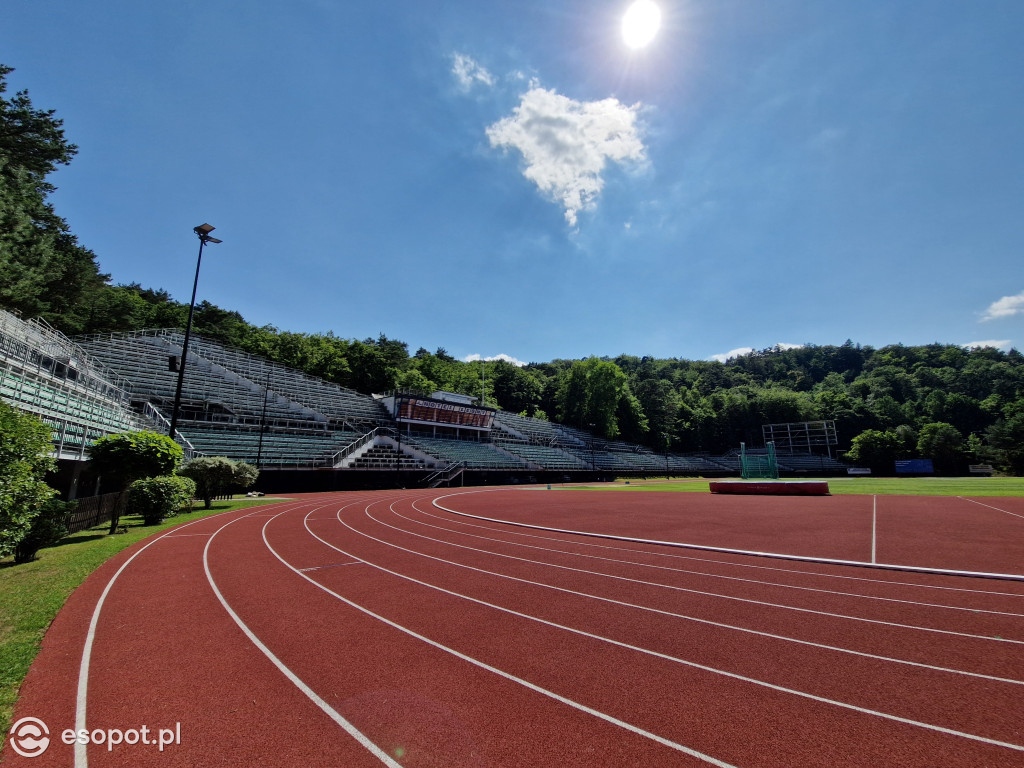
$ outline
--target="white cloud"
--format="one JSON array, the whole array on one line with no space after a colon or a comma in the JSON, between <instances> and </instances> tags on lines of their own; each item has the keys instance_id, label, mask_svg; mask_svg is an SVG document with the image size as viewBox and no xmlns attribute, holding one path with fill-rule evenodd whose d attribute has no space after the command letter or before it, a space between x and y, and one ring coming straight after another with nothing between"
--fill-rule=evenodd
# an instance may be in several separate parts
<instances>
[{"instance_id":1,"label":"white cloud","mask_svg":"<svg viewBox=\"0 0 1024 768\"><path fill-rule=\"evenodd\" d=\"M1012 340L985 340L983 341L975 341L962 344L961 346L966 349L973 349L989 347L1007 351L1012 347Z\"/></svg>"},{"instance_id":2,"label":"white cloud","mask_svg":"<svg viewBox=\"0 0 1024 768\"><path fill-rule=\"evenodd\" d=\"M494 85L495 79L491 73L469 56L459 53L454 53L452 72L463 91L469 91L475 83L480 83L489 87Z\"/></svg>"},{"instance_id":3,"label":"white cloud","mask_svg":"<svg viewBox=\"0 0 1024 768\"><path fill-rule=\"evenodd\" d=\"M470 354L463 358L463 362L474 362L482 360L486 362L498 361L499 360L507 362L517 367L523 367L528 364L504 353L503 353L497 355L484 358L479 354Z\"/></svg>"},{"instance_id":4,"label":"white cloud","mask_svg":"<svg viewBox=\"0 0 1024 768\"><path fill-rule=\"evenodd\" d=\"M735 349L723 354L712 355L710 359L724 363L733 358L743 356L750 354L754 351L752 347L744 347Z\"/></svg>"},{"instance_id":5,"label":"white cloud","mask_svg":"<svg viewBox=\"0 0 1024 768\"><path fill-rule=\"evenodd\" d=\"M1019 314L1024 313L1024 292L1013 296L1005 296L994 302L985 310L981 319L982 322L1013 316Z\"/></svg>"},{"instance_id":6,"label":"white cloud","mask_svg":"<svg viewBox=\"0 0 1024 768\"><path fill-rule=\"evenodd\" d=\"M612 98L589 102L577 101L540 87L534 83L511 114L488 127L487 132L491 145L498 148L519 150L525 161L524 177L536 184L542 193L564 207L566 219L570 226L576 226L578 212L592 208L604 185L602 174L608 162L642 162L645 157L637 119L639 105L627 106Z\"/></svg>"},{"instance_id":7,"label":"white cloud","mask_svg":"<svg viewBox=\"0 0 1024 768\"><path fill-rule=\"evenodd\" d=\"M718 361L724 363L731 359L751 354L755 351L752 347L744 347L731 350L727 353L712 355L709 359ZM798 349L806 345L798 344L782 343L778 343L769 349L776 350L783 350Z\"/></svg>"}]
</instances>

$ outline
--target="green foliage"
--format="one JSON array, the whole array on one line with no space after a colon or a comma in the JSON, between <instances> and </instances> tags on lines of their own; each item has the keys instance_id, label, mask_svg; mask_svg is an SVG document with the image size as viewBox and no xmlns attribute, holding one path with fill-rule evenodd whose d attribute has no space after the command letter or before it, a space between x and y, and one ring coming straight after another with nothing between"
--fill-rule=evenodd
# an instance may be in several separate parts
<instances>
[{"instance_id":1,"label":"green foliage","mask_svg":"<svg viewBox=\"0 0 1024 768\"><path fill-rule=\"evenodd\" d=\"M852 440L852 445L848 453L848 458L856 463L869 466L874 472L879 472L884 474L893 472L895 460L912 458L913 449L907 440L907 435L894 431L866 430Z\"/></svg>"},{"instance_id":2,"label":"green foliage","mask_svg":"<svg viewBox=\"0 0 1024 768\"><path fill-rule=\"evenodd\" d=\"M259 474L258 468L245 462L239 461L234 462L231 485L243 490L252 486L258 478Z\"/></svg>"},{"instance_id":3,"label":"green foliage","mask_svg":"<svg viewBox=\"0 0 1024 768\"><path fill-rule=\"evenodd\" d=\"M185 505L191 506L191 501L196 491L196 483L189 478L177 476L158 476L140 479L133 482L128 489L128 503L130 511L141 516L145 525L157 525L167 518L172 517Z\"/></svg>"},{"instance_id":4,"label":"green foliage","mask_svg":"<svg viewBox=\"0 0 1024 768\"><path fill-rule=\"evenodd\" d=\"M0 557L10 554L29 532L33 521L44 505L56 493L42 480L47 472L56 464L48 455L51 448L49 428L33 416L20 413L0 400Z\"/></svg>"},{"instance_id":5,"label":"green foliage","mask_svg":"<svg viewBox=\"0 0 1024 768\"><path fill-rule=\"evenodd\" d=\"M94 293L105 284L105 276L100 275L94 254L79 246L64 220L57 216L47 198L56 188L46 179L60 165L67 165L78 149L65 139L61 120L54 118L54 110L39 110L33 107L27 91L20 91L9 99L2 96L6 91L6 77L13 69L0 64L0 306L18 310L28 316L41 316L63 330L74 332L81 330L81 311L88 304L81 299Z\"/></svg>"},{"instance_id":6,"label":"green foliage","mask_svg":"<svg viewBox=\"0 0 1024 768\"><path fill-rule=\"evenodd\" d=\"M116 479L126 488L132 481L148 477L170 475L174 473L183 458L183 448L169 437L150 431L137 431L105 436L88 448L88 455L97 474Z\"/></svg>"},{"instance_id":7,"label":"green foliage","mask_svg":"<svg viewBox=\"0 0 1024 768\"><path fill-rule=\"evenodd\" d=\"M179 474L194 481L196 488L196 495L203 499L206 510L210 508L214 497L224 492L234 481L237 463L225 457L200 457L191 460L179 470Z\"/></svg>"},{"instance_id":8,"label":"green foliage","mask_svg":"<svg viewBox=\"0 0 1024 768\"><path fill-rule=\"evenodd\" d=\"M32 521L28 532L18 543L14 550L14 563L21 564L35 560L40 549L52 546L68 535L68 531L65 522L74 505L57 499L50 499L44 503L38 513Z\"/></svg>"},{"instance_id":9,"label":"green foliage","mask_svg":"<svg viewBox=\"0 0 1024 768\"><path fill-rule=\"evenodd\" d=\"M946 423L938 422L926 424L921 429L917 444L917 450L920 456L932 459L935 470L941 474L951 474L961 471L966 463L966 448L962 434L953 425Z\"/></svg>"}]
</instances>

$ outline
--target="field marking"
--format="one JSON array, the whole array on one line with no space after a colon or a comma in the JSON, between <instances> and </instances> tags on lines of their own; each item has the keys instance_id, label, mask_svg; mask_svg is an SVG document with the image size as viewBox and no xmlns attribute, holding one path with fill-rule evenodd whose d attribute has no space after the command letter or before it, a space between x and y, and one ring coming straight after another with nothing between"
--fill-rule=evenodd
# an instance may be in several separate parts
<instances>
[{"instance_id":1,"label":"field marking","mask_svg":"<svg viewBox=\"0 0 1024 768\"><path fill-rule=\"evenodd\" d=\"M571 707L665 746L721 768L734 768L738 767L678 743L575 701L471 657L374 612L367 608L335 592L304 573L286 560L274 549L267 538L267 528L273 519L267 521L262 530L263 540L266 547L279 561L299 576L323 591L353 608L407 635L469 663ZM330 548L375 568L381 568L323 540L306 527L307 531ZM276 658L267 650L268 657Z\"/></svg>"},{"instance_id":2,"label":"field marking","mask_svg":"<svg viewBox=\"0 0 1024 768\"><path fill-rule=\"evenodd\" d=\"M497 543L565 555L672 572L740 582L758 585L870 600L958 611L989 614L1019 618L1024 617L1021 613L964 607L864 594L753 579L657 565L567 551L497 539L450 529L406 517L392 509L395 515L412 523L462 536L467 536ZM421 510L416 506L414 501L411 507L424 516L444 522L444 519Z\"/></svg>"},{"instance_id":3,"label":"field marking","mask_svg":"<svg viewBox=\"0 0 1024 768\"><path fill-rule=\"evenodd\" d=\"M324 540L306 526L311 535L326 545L348 556L363 560L366 564L402 579L487 607L574 634L675 663L817 702L925 729L1017 751L1024 752L1024 746L989 738L870 709L786 687L690 661L594 634L499 606L446 589L396 572L363 559ZM460 657L489 669L493 668L407 629L401 628L410 634ZM375 616L372 612L335 593L304 574L298 574L345 602ZM375 538L348 526L340 517L340 509L338 521L354 532L371 539ZM498 674L515 679L507 673L495 669ZM378 617L393 626L401 627L387 619ZM267 546L273 551L264 536Z\"/></svg>"},{"instance_id":4,"label":"field marking","mask_svg":"<svg viewBox=\"0 0 1024 768\"><path fill-rule=\"evenodd\" d=\"M1012 574L965 571L896 564L873 564L868 562L795 555L692 544L688 543L645 539L607 534L550 527L504 520L461 512L445 507L438 500L462 494L447 494L434 499L432 503L437 507L452 514L509 525L569 534L614 540L742 555L822 564L893 570L939 575L995 579L1024 582L1024 574Z\"/></svg>"},{"instance_id":5,"label":"field marking","mask_svg":"<svg viewBox=\"0 0 1024 768\"><path fill-rule=\"evenodd\" d=\"M385 541L353 528L339 518L339 522L359 534L390 547L431 560L504 579L603 602L711 626L842 653L946 673L961 675L1016 685L1024 685L1024 681L917 662L839 647L714 621L624 601L492 571L427 554ZM382 525L388 525L367 514L369 518ZM372 567L380 567L366 561Z\"/></svg>"},{"instance_id":6,"label":"field marking","mask_svg":"<svg viewBox=\"0 0 1024 768\"><path fill-rule=\"evenodd\" d=\"M989 641L1024 645L1024 640L1019 640L960 632L840 614L813 609L793 606L699 590L592 571L484 550L444 541L401 529L395 528L401 532L446 545L493 556L573 572L687 593L763 606L848 620L934 633L965 637ZM375 522L388 527L395 527L371 517Z\"/></svg>"},{"instance_id":7,"label":"field marking","mask_svg":"<svg viewBox=\"0 0 1024 768\"><path fill-rule=\"evenodd\" d=\"M776 572L785 574L867 582L874 585L888 585L1005 597L1024 598L1024 594L1020 593L1004 592L879 579L813 571L800 570L748 563L744 563L649 550L640 550L624 547L563 539L556 536L545 536L472 523L458 517L451 519L430 515L436 519L454 524L500 534L540 540L550 542L559 542L581 547L610 550L614 552L625 552L675 560L686 560L709 564L724 565L732 567ZM466 517L494 522L500 525L510 525L501 521L478 517L464 513L453 513L461 517ZM416 501L430 500L430 494L424 494L413 500L413 507L422 514L428 514L414 505ZM543 530L533 526L524 526L536 530ZM450 510L435 504L438 509ZM516 489L524 491L529 489Z\"/></svg>"},{"instance_id":8,"label":"field marking","mask_svg":"<svg viewBox=\"0 0 1024 768\"><path fill-rule=\"evenodd\" d=\"M995 510L1013 516L1024 519L1024 515L1015 513L987 504L966 497L958 496L959 499Z\"/></svg>"},{"instance_id":9,"label":"field marking","mask_svg":"<svg viewBox=\"0 0 1024 768\"><path fill-rule=\"evenodd\" d=\"M401 764L394 760L318 695L267 647L230 606L217 586L209 567L209 549L215 536L236 521L231 521L220 528L210 538L203 551L203 565L207 580L216 597L224 609L246 636L275 666L285 677L309 699L361 745L390 768L402 768ZM288 511L283 511L265 521L263 530L275 519ZM289 565L290 568L306 578L302 573Z\"/></svg>"},{"instance_id":10,"label":"field marking","mask_svg":"<svg viewBox=\"0 0 1024 768\"><path fill-rule=\"evenodd\" d=\"M876 544L877 538L876 534L877 528L877 495L873 495L873 502L872 527L871 550L871 563L876 565Z\"/></svg>"},{"instance_id":11,"label":"field marking","mask_svg":"<svg viewBox=\"0 0 1024 768\"><path fill-rule=\"evenodd\" d=\"M126 560L109 580L95 606L84 642L80 664L76 695L75 731L85 730L87 726L88 682L91 659L91 654L100 617L106 599L114 584L130 564L149 547L170 536L172 532L237 510L228 510L207 517L185 523L162 534L140 548ZM74 753L74 768L87 768L88 762L87 744L76 741ZM244 514L240 519L249 516Z\"/></svg>"}]
</instances>

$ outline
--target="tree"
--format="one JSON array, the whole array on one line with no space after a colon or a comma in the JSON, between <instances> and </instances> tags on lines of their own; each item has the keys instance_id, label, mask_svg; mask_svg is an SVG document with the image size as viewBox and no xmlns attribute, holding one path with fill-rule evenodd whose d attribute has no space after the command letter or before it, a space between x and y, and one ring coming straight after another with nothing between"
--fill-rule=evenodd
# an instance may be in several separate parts
<instances>
[{"instance_id":1,"label":"tree","mask_svg":"<svg viewBox=\"0 0 1024 768\"><path fill-rule=\"evenodd\" d=\"M179 472L181 476L189 478L195 482L197 496L203 499L205 508L211 509L213 497L220 494L231 485L235 477L236 463L229 458L217 456L213 457L201 457L193 459L184 465Z\"/></svg>"},{"instance_id":2,"label":"tree","mask_svg":"<svg viewBox=\"0 0 1024 768\"><path fill-rule=\"evenodd\" d=\"M923 457L932 459L936 471L942 474L952 474L961 470L965 462L966 453L963 436L955 427L950 424L942 422L928 423L921 428L917 444L917 451Z\"/></svg>"},{"instance_id":3,"label":"tree","mask_svg":"<svg viewBox=\"0 0 1024 768\"><path fill-rule=\"evenodd\" d=\"M528 416L532 416L538 407L542 392L541 384L531 372L503 360L494 361L491 374L494 396L502 409L515 413L524 413Z\"/></svg>"},{"instance_id":4,"label":"tree","mask_svg":"<svg viewBox=\"0 0 1024 768\"><path fill-rule=\"evenodd\" d=\"M252 486L258 478L259 472L258 468L252 465L242 461L236 461L234 465L231 484L243 490Z\"/></svg>"},{"instance_id":5,"label":"tree","mask_svg":"<svg viewBox=\"0 0 1024 768\"><path fill-rule=\"evenodd\" d=\"M0 64L0 305L18 310L28 316L41 316L62 330L74 333L82 330L79 311L85 304L83 296L106 285L106 275L100 275L94 254L78 245L64 220L57 216L47 198L56 188L45 179L60 165L68 164L78 149L66 140L61 120L55 118L53 110L38 110L33 107L27 91L20 91L9 99L1 97L6 91L6 77L13 69Z\"/></svg>"},{"instance_id":6,"label":"tree","mask_svg":"<svg viewBox=\"0 0 1024 768\"><path fill-rule=\"evenodd\" d=\"M866 430L854 438L850 450L847 455L849 459L860 464L866 464L875 471L890 473L894 471L894 464L896 460L910 457L913 449L907 445L905 436L893 431Z\"/></svg>"},{"instance_id":7,"label":"tree","mask_svg":"<svg viewBox=\"0 0 1024 768\"><path fill-rule=\"evenodd\" d=\"M34 417L19 412L0 400L0 558L9 555L28 534L34 521L45 503L56 494L43 480L45 473L54 467L54 461L48 456L51 446L49 427Z\"/></svg>"},{"instance_id":8,"label":"tree","mask_svg":"<svg viewBox=\"0 0 1024 768\"><path fill-rule=\"evenodd\" d=\"M133 480L174 474L183 457L183 448L169 437L150 431L137 431L105 436L96 441L88 450L90 461L96 473L117 482L125 493ZM115 533L119 519L115 513L109 532Z\"/></svg>"}]
</instances>

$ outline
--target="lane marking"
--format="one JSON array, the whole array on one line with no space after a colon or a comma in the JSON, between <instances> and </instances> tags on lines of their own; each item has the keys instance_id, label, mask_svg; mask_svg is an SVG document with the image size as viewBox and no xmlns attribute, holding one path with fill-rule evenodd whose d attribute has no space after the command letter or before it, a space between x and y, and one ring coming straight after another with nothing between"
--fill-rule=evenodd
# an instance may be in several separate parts
<instances>
[{"instance_id":1,"label":"lane marking","mask_svg":"<svg viewBox=\"0 0 1024 768\"><path fill-rule=\"evenodd\" d=\"M691 556L650 550L641 550L582 541L567 540L553 536L544 536L471 523L465 520L444 518L430 515L438 520L467 527L476 528L493 533L569 544L576 546L639 554L673 560L687 560L707 564L725 565L730 567L769 571L793 575L867 582L873 585L889 585L923 589L928 589L1005 597L1024 598L1024 593L1004 592L910 582L895 581L822 572L801 570ZM414 500L421 501L430 499L429 493ZM485 519L462 513L454 513L477 519ZM413 504L414 508L423 514L428 514ZM439 509L449 510L434 504ZM501 521L493 521L500 525Z\"/></svg>"},{"instance_id":2,"label":"lane marking","mask_svg":"<svg viewBox=\"0 0 1024 768\"><path fill-rule=\"evenodd\" d=\"M1017 751L1024 752L1024 746L1001 741L858 706L707 666L573 628L460 594L398 573L365 560L368 565L400 578L481 605L574 634L689 667L829 705L925 729ZM297 573L331 595L417 638L475 664L489 669L493 668L376 614L341 596L292 567L278 555L279 559ZM309 533L326 545L351 557L363 559L320 538L307 527ZM339 510L339 522L356 533L372 538L349 526L341 519ZM264 527L264 540L268 548L276 554L266 538L266 527ZM499 670L494 671L515 680L513 676ZM533 687L530 683L523 681L527 685Z\"/></svg>"},{"instance_id":3,"label":"lane marking","mask_svg":"<svg viewBox=\"0 0 1024 768\"><path fill-rule=\"evenodd\" d=\"M131 563L149 547L167 537L174 531L227 514L240 510L229 510L188 522L157 537L143 546L124 562L108 582L94 608L83 647L78 679L76 698L75 732L86 729L89 669L91 664L91 654L100 617L104 603L115 582ZM87 768L88 762L87 745L76 741L74 753L74 768Z\"/></svg>"},{"instance_id":4,"label":"lane marking","mask_svg":"<svg viewBox=\"0 0 1024 768\"><path fill-rule=\"evenodd\" d=\"M772 587L886 602L959 611L975 614L981 613L1021 618L1024 614L941 604L848 592L725 575L618 559L525 544L462 532L424 522L407 517L392 509L395 515L414 524L432 528L457 535L470 537L507 545L583 558L667 571L674 573L687 574ZM416 507L414 502L411 507L423 515L439 521L444 519L425 512Z\"/></svg>"},{"instance_id":5,"label":"lane marking","mask_svg":"<svg viewBox=\"0 0 1024 768\"><path fill-rule=\"evenodd\" d=\"M428 559L500 578L540 587L564 593L694 622L827 650L835 651L872 659L906 665L941 672L961 675L1016 685L1024 685L1024 681L933 665L848 649L728 624L601 596L487 570L478 567L447 560L381 540L366 533L352 528L346 522L338 520L345 526L365 537L394 548ZM367 513L371 520L379 522ZM375 568L380 566L368 563Z\"/></svg>"},{"instance_id":6,"label":"lane marking","mask_svg":"<svg viewBox=\"0 0 1024 768\"><path fill-rule=\"evenodd\" d=\"M982 578L1024 582L1024 574L1012 574L965 571L896 564L873 564L867 562L756 551L658 540L654 540L600 533L557 528L503 520L456 511L440 504L438 500L462 494L448 494L436 498L432 503L437 507L452 514L508 525L575 535L615 540L733 554L832 565L836 565L952 576Z\"/></svg>"},{"instance_id":7,"label":"lane marking","mask_svg":"<svg viewBox=\"0 0 1024 768\"><path fill-rule=\"evenodd\" d=\"M958 496L957 498L991 509L1016 517L1024 519L1024 515L1012 512L987 504L966 497Z\"/></svg>"},{"instance_id":8,"label":"lane marking","mask_svg":"<svg viewBox=\"0 0 1024 768\"><path fill-rule=\"evenodd\" d=\"M374 521L404 533L437 542L448 546L460 548L479 553L551 568L601 577L621 581L704 596L781 609L848 620L934 633L965 637L989 641L1024 645L1024 640L1019 640L966 633L854 616L734 596L614 575L540 561L484 550L444 541L396 528L374 518L367 513Z\"/></svg>"},{"instance_id":9,"label":"lane marking","mask_svg":"<svg viewBox=\"0 0 1024 768\"><path fill-rule=\"evenodd\" d=\"M268 520L263 529L263 539L266 547L279 561L298 575L326 593L365 614L401 632L471 664L578 710L677 751L721 768L734 768L738 767L678 743L575 701L471 657L418 633L383 616L337 593L303 573L282 557L272 546L267 538L267 527L272 520ZM322 542L333 549L373 567L384 569L330 544ZM320 538L309 531L316 539ZM265 653L271 655L269 649Z\"/></svg>"},{"instance_id":10,"label":"lane marking","mask_svg":"<svg viewBox=\"0 0 1024 768\"><path fill-rule=\"evenodd\" d=\"M302 572L308 572L352 565L364 564L359 561L349 561L351 562L339 563L310 567L298 569Z\"/></svg>"},{"instance_id":11,"label":"lane marking","mask_svg":"<svg viewBox=\"0 0 1024 768\"><path fill-rule=\"evenodd\" d=\"M206 544L203 553L203 567L209 584L224 609L246 636L278 669L282 674L317 706L361 745L390 768L402 768L401 764L395 761L318 695L274 654L252 631L230 606L217 586L209 567L209 548L215 536L236 521L232 521L219 528ZM288 511L284 511L268 519L264 525L264 529L272 520ZM292 570L298 571L289 565Z\"/></svg>"},{"instance_id":12,"label":"lane marking","mask_svg":"<svg viewBox=\"0 0 1024 768\"><path fill-rule=\"evenodd\" d=\"M876 544L877 538L876 534L877 530L877 495L873 495L873 504L872 527L871 550L871 563L876 565Z\"/></svg>"}]
</instances>

